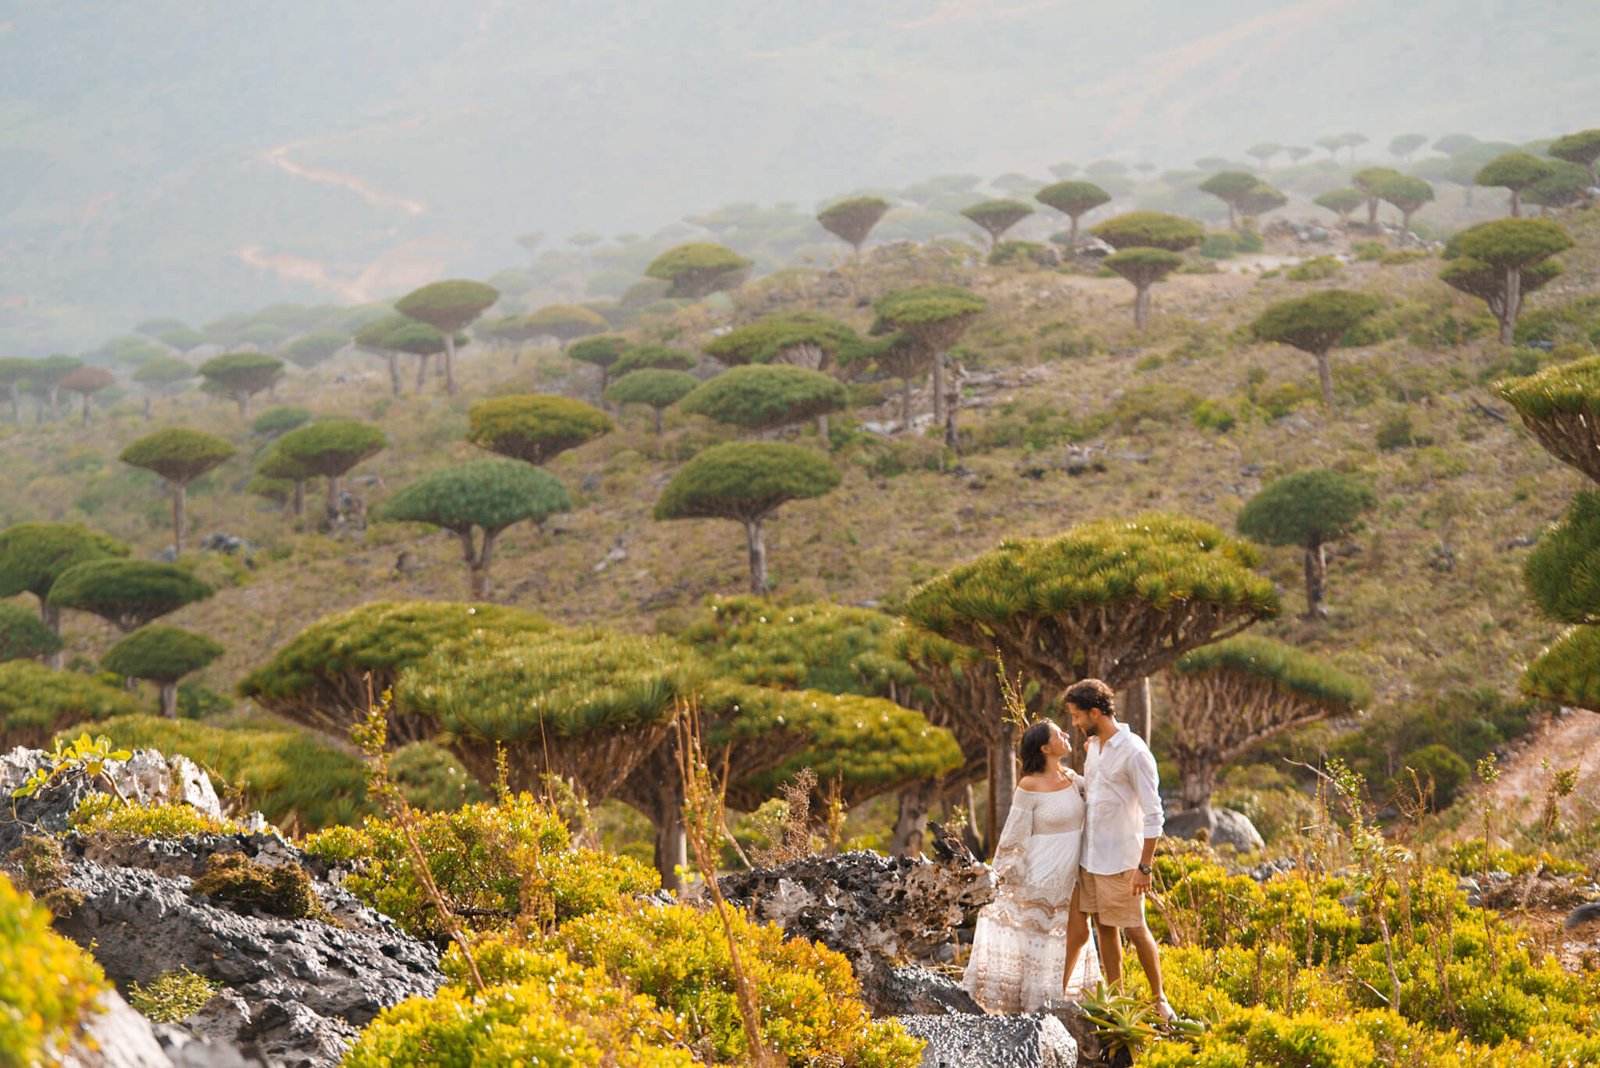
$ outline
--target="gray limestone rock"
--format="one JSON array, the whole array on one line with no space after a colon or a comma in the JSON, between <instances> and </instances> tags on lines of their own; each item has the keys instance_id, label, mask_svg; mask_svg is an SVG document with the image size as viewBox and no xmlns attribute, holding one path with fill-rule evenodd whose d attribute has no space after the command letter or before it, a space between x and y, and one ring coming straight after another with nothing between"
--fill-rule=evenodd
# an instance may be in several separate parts
<instances>
[{"instance_id":1,"label":"gray limestone rock","mask_svg":"<svg viewBox=\"0 0 1600 1068\"><path fill-rule=\"evenodd\" d=\"M921 1061L924 1068L1074 1068L1078 1063L1078 1046L1064 1025L1051 1014L1038 1013L1016 1016L918 1015L899 1017L908 1034L928 1041Z\"/></svg>"},{"instance_id":2,"label":"gray limestone rock","mask_svg":"<svg viewBox=\"0 0 1600 1068\"><path fill-rule=\"evenodd\" d=\"M1265 843L1249 819L1241 813L1229 809L1208 807L1169 814L1165 819L1164 832L1171 837L1194 838L1202 828L1207 832L1210 844L1214 847L1228 846L1240 852L1252 852L1264 848Z\"/></svg>"}]
</instances>

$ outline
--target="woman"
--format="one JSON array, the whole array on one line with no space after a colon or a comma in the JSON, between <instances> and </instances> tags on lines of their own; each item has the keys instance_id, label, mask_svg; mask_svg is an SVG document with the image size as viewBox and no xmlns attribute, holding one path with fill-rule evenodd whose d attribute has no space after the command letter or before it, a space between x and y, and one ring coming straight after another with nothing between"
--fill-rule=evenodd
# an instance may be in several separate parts
<instances>
[{"instance_id":1,"label":"woman","mask_svg":"<svg viewBox=\"0 0 1600 1068\"><path fill-rule=\"evenodd\" d=\"M986 1011L994 1013L1030 1012L1092 984L1097 969L1092 952L1077 953L1088 941L1087 919L1074 905L1085 811L1082 780L1062 763L1072 747L1065 733L1052 722L1035 722L1024 731L1018 747L1022 773L992 863L999 884L996 899L981 911L962 986ZM1064 975L1070 945L1072 959L1081 961L1074 976Z\"/></svg>"}]
</instances>

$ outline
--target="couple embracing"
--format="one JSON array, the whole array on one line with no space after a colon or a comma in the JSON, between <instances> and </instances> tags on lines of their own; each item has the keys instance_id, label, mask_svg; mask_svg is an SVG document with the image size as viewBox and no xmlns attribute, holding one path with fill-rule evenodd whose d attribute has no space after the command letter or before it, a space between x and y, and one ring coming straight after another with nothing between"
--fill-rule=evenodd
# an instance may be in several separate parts
<instances>
[{"instance_id":1,"label":"couple embracing","mask_svg":"<svg viewBox=\"0 0 1600 1068\"><path fill-rule=\"evenodd\" d=\"M1103 975L1113 987L1121 982L1124 936L1133 945L1163 1021L1174 1017L1164 996L1157 944L1144 922L1143 897L1150 890L1153 854L1164 825L1156 766L1147 744L1116 718L1113 690L1101 680L1075 682L1062 697L1071 722L1086 737L1084 771L1081 777L1063 765L1072 748L1065 732L1048 720L1034 723L1023 732L1019 746L1022 774L992 862L1000 885L996 899L981 912L962 986L989 1012L1033 1012L1048 1002L1090 991Z\"/></svg>"}]
</instances>

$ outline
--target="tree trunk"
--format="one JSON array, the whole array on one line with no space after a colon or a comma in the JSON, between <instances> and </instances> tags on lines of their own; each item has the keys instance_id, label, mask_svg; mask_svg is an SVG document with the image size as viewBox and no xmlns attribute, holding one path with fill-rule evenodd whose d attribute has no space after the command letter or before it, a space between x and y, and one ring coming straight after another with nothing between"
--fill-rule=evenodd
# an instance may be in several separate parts
<instances>
[{"instance_id":1,"label":"tree trunk","mask_svg":"<svg viewBox=\"0 0 1600 1068\"><path fill-rule=\"evenodd\" d=\"M1149 300L1149 285L1136 285L1135 316L1136 329L1141 332L1145 330L1148 318Z\"/></svg>"},{"instance_id":2,"label":"tree trunk","mask_svg":"<svg viewBox=\"0 0 1600 1068\"><path fill-rule=\"evenodd\" d=\"M41 619L44 624L53 634L60 635L60 606L51 605L41 598L40 605ZM55 670L62 670L64 666L64 650L59 650L49 655L47 662L48 666Z\"/></svg>"},{"instance_id":3,"label":"tree trunk","mask_svg":"<svg viewBox=\"0 0 1600 1068\"><path fill-rule=\"evenodd\" d=\"M1500 342L1509 345L1514 343L1514 332L1522 301L1521 286L1521 267L1508 267L1505 271L1505 281L1504 314L1500 324Z\"/></svg>"},{"instance_id":4,"label":"tree trunk","mask_svg":"<svg viewBox=\"0 0 1600 1068\"><path fill-rule=\"evenodd\" d=\"M295 479L293 483L293 493L291 507L293 517L303 517L305 512L305 479Z\"/></svg>"},{"instance_id":5,"label":"tree trunk","mask_svg":"<svg viewBox=\"0 0 1600 1068\"><path fill-rule=\"evenodd\" d=\"M912 380L908 377L903 380L900 401L900 424L903 431L911 429L911 406Z\"/></svg>"},{"instance_id":6,"label":"tree trunk","mask_svg":"<svg viewBox=\"0 0 1600 1068\"><path fill-rule=\"evenodd\" d=\"M186 508L186 483L173 482L173 503L175 534L175 552L180 555L185 548Z\"/></svg>"},{"instance_id":7,"label":"tree trunk","mask_svg":"<svg viewBox=\"0 0 1600 1068\"><path fill-rule=\"evenodd\" d=\"M825 449L830 448L830 431L829 416L825 414L817 416L816 423L817 433L820 445Z\"/></svg>"},{"instance_id":8,"label":"tree trunk","mask_svg":"<svg viewBox=\"0 0 1600 1068\"><path fill-rule=\"evenodd\" d=\"M391 382L392 396L397 397L402 395L401 375L397 353L391 351L384 353Z\"/></svg>"},{"instance_id":9,"label":"tree trunk","mask_svg":"<svg viewBox=\"0 0 1600 1068\"><path fill-rule=\"evenodd\" d=\"M991 740L988 747L989 777L989 797L988 814L985 838L985 856L991 858L1010 811L1017 780L1015 757L1009 731L1003 738Z\"/></svg>"},{"instance_id":10,"label":"tree trunk","mask_svg":"<svg viewBox=\"0 0 1600 1068\"><path fill-rule=\"evenodd\" d=\"M1216 788L1217 770L1215 764L1194 753L1186 752L1175 754L1174 759L1179 778L1180 801L1183 810L1202 810L1210 807L1210 800Z\"/></svg>"},{"instance_id":11,"label":"tree trunk","mask_svg":"<svg viewBox=\"0 0 1600 1068\"><path fill-rule=\"evenodd\" d=\"M678 875L678 869L688 865L686 838L681 805L666 804L662 806L654 827L654 862L661 879L662 889L675 893L682 889Z\"/></svg>"},{"instance_id":12,"label":"tree trunk","mask_svg":"<svg viewBox=\"0 0 1600 1068\"><path fill-rule=\"evenodd\" d=\"M664 427L664 409L659 407L653 408L654 416L654 428L655 436L659 437L662 435Z\"/></svg>"},{"instance_id":13,"label":"tree trunk","mask_svg":"<svg viewBox=\"0 0 1600 1068\"><path fill-rule=\"evenodd\" d=\"M451 396L458 394L459 388L456 376L455 347L453 330L442 331L446 347L445 356L445 367L446 389L447 394Z\"/></svg>"},{"instance_id":14,"label":"tree trunk","mask_svg":"<svg viewBox=\"0 0 1600 1068\"><path fill-rule=\"evenodd\" d=\"M1304 564L1307 604L1306 618L1311 619L1327 618L1325 599L1326 560L1323 542L1313 542L1305 547Z\"/></svg>"},{"instance_id":15,"label":"tree trunk","mask_svg":"<svg viewBox=\"0 0 1600 1068\"><path fill-rule=\"evenodd\" d=\"M932 780L923 780L900 790L898 797L898 812L890 847L890 856L907 857L912 856L912 841L914 836L924 836L927 818L937 792L937 783Z\"/></svg>"},{"instance_id":16,"label":"tree trunk","mask_svg":"<svg viewBox=\"0 0 1600 1068\"><path fill-rule=\"evenodd\" d=\"M1070 252L1075 255L1078 238L1079 228L1079 214L1070 215L1069 240L1068 247Z\"/></svg>"},{"instance_id":17,"label":"tree trunk","mask_svg":"<svg viewBox=\"0 0 1600 1068\"><path fill-rule=\"evenodd\" d=\"M160 712L163 717L170 719L177 719L177 682L173 680L166 680L158 683L159 690Z\"/></svg>"},{"instance_id":18,"label":"tree trunk","mask_svg":"<svg viewBox=\"0 0 1600 1068\"><path fill-rule=\"evenodd\" d=\"M424 391L425 387L427 367L429 358L428 354L418 354L418 365L416 377L416 392L420 394Z\"/></svg>"},{"instance_id":19,"label":"tree trunk","mask_svg":"<svg viewBox=\"0 0 1600 1068\"><path fill-rule=\"evenodd\" d=\"M251 417L252 400L253 394L245 392L240 394L237 400L241 419L248 422Z\"/></svg>"},{"instance_id":20,"label":"tree trunk","mask_svg":"<svg viewBox=\"0 0 1600 1068\"><path fill-rule=\"evenodd\" d=\"M82 418L82 426L86 427L90 425L91 407L91 394L83 393Z\"/></svg>"},{"instance_id":21,"label":"tree trunk","mask_svg":"<svg viewBox=\"0 0 1600 1068\"><path fill-rule=\"evenodd\" d=\"M1400 237L1401 248L1409 244L1410 226L1410 220L1413 213L1410 211L1402 211L1402 231Z\"/></svg>"},{"instance_id":22,"label":"tree trunk","mask_svg":"<svg viewBox=\"0 0 1600 1068\"><path fill-rule=\"evenodd\" d=\"M1323 350L1316 354L1319 378L1324 406L1330 410L1335 407L1335 400L1329 350Z\"/></svg>"},{"instance_id":23,"label":"tree trunk","mask_svg":"<svg viewBox=\"0 0 1600 1068\"><path fill-rule=\"evenodd\" d=\"M1520 191L1514 188L1510 190L1510 217L1517 218L1521 217L1520 202Z\"/></svg>"},{"instance_id":24,"label":"tree trunk","mask_svg":"<svg viewBox=\"0 0 1600 1068\"><path fill-rule=\"evenodd\" d=\"M768 571L762 518L745 521L749 554L749 562L752 592L758 596L767 593Z\"/></svg>"},{"instance_id":25,"label":"tree trunk","mask_svg":"<svg viewBox=\"0 0 1600 1068\"><path fill-rule=\"evenodd\" d=\"M1239 227L1235 206L1232 201L1225 201L1228 212L1228 224L1230 229L1238 233Z\"/></svg>"},{"instance_id":26,"label":"tree trunk","mask_svg":"<svg viewBox=\"0 0 1600 1068\"><path fill-rule=\"evenodd\" d=\"M147 391L144 396L143 409L143 416L146 421L153 419L153 399L152 394Z\"/></svg>"},{"instance_id":27,"label":"tree trunk","mask_svg":"<svg viewBox=\"0 0 1600 1068\"><path fill-rule=\"evenodd\" d=\"M1367 199L1368 228L1370 233L1375 235L1378 233L1377 220L1377 214L1379 202L1377 197L1369 195Z\"/></svg>"},{"instance_id":28,"label":"tree trunk","mask_svg":"<svg viewBox=\"0 0 1600 1068\"><path fill-rule=\"evenodd\" d=\"M325 520L329 527L333 526L339 515L338 499L339 491L339 475L329 475L327 481L325 504Z\"/></svg>"},{"instance_id":29,"label":"tree trunk","mask_svg":"<svg viewBox=\"0 0 1600 1068\"><path fill-rule=\"evenodd\" d=\"M21 425L20 396L20 388L19 383L14 381L10 384L9 391L13 420L17 425Z\"/></svg>"},{"instance_id":30,"label":"tree trunk","mask_svg":"<svg viewBox=\"0 0 1600 1068\"><path fill-rule=\"evenodd\" d=\"M943 425L945 417L946 398L944 393L946 372L944 355L941 353L934 358L933 365L933 415L935 425Z\"/></svg>"},{"instance_id":31,"label":"tree trunk","mask_svg":"<svg viewBox=\"0 0 1600 1068\"><path fill-rule=\"evenodd\" d=\"M1140 737L1148 744L1151 738L1153 728L1150 678L1147 676L1134 681L1127 691L1122 706L1124 710L1123 720L1128 724L1132 733Z\"/></svg>"}]
</instances>

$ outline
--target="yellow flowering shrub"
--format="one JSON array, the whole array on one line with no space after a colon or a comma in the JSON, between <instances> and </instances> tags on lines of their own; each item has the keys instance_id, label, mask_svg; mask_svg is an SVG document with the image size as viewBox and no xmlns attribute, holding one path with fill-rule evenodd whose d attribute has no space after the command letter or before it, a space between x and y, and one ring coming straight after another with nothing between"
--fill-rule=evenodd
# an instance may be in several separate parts
<instances>
[{"instance_id":1,"label":"yellow flowering shrub","mask_svg":"<svg viewBox=\"0 0 1600 1068\"><path fill-rule=\"evenodd\" d=\"M99 965L72 943L54 933L50 926L50 914L16 889L4 875L0 873L0 1065L26 1065L51 1063L60 1043L81 1020L107 985Z\"/></svg>"}]
</instances>

